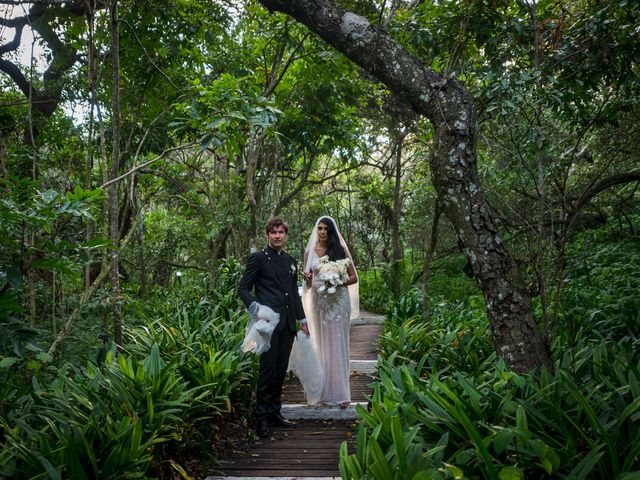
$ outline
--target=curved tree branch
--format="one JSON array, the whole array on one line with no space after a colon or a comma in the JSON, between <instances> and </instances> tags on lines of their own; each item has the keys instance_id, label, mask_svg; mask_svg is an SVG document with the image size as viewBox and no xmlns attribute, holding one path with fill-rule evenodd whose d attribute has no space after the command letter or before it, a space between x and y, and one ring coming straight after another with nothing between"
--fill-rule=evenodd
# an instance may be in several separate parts
<instances>
[{"instance_id":1,"label":"curved tree branch","mask_svg":"<svg viewBox=\"0 0 640 480\"><path fill-rule=\"evenodd\" d=\"M15 29L12 40L0 46L0 72L7 74L15 84L30 102L35 110L41 113L46 117L50 117L58 106L63 88L62 78L71 69L78 59L76 51L69 42L64 42L54 27L59 24L59 20L66 17L78 17L86 14L88 9L92 8L90 4L84 0L74 0L70 1L54 0L29 2L0 0L0 4L11 5L31 5L28 14L17 18L0 20L0 25ZM7 52L14 51L19 47L23 29L28 24L42 39L51 51L53 58L43 76L43 89L37 92L32 84L21 71L17 64L1 57ZM103 8L105 3L98 1L93 8Z\"/></svg>"},{"instance_id":2,"label":"curved tree branch","mask_svg":"<svg viewBox=\"0 0 640 480\"><path fill-rule=\"evenodd\" d=\"M633 171L616 174L599 181L583 192L573 205L570 213L567 219L567 227L564 233L563 241L570 237L577 219L581 211L599 194L613 187L636 182L640 182L640 171Z\"/></svg>"},{"instance_id":3,"label":"curved tree branch","mask_svg":"<svg viewBox=\"0 0 640 480\"><path fill-rule=\"evenodd\" d=\"M613 175L601 180L582 193L582 194L574 204L572 214L575 215L588 204L591 200L604 191L615 186L636 182L640 181L640 171L632 171Z\"/></svg>"},{"instance_id":4,"label":"curved tree branch","mask_svg":"<svg viewBox=\"0 0 640 480\"><path fill-rule=\"evenodd\" d=\"M472 265L474 275L483 291L495 347L498 355L515 371L523 372L538 369L543 366L552 368L542 335L537 326L531 299L519 276L517 264L505 246L490 212L480 184L476 157L477 115L474 101L468 89L458 80L443 77L436 72L365 18L338 6L334 0L258 0L268 10L282 12L298 20L412 106L415 111L429 119L434 127L434 148L430 159L431 177L443 209L464 246L464 250Z\"/></svg>"},{"instance_id":5,"label":"curved tree branch","mask_svg":"<svg viewBox=\"0 0 640 480\"><path fill-rule=\"evenodd\" d=\"M168 153L190 147L195 145L199 142L192 142L186 145L182 145L164 150L161 154L148 161L141 164L131 169L125 173L102 184L99 188L103 189L112 184L120 181L134 173L139 170L143 169L148 166L165 157Z\"/></svg>"}]
</instances>

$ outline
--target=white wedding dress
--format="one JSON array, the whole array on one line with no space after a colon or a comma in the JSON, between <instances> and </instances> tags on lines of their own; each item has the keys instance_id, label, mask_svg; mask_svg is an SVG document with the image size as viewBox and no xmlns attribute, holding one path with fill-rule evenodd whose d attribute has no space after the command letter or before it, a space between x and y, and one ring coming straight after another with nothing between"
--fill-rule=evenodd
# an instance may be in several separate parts
<instances>
[{"instance_id":1,"label":"white wedding dress","mask_svg":"<svg viewBox=\"0 0 640 480\"><path fill-rule=\"evenodd\" d=\"M317 292L317 288L322 286L323 282L318 280L318 259L314 252L316 258L312 260L313 281L310 289L307 289L305 307L309 324L311 340L316 348L324 376L322 392L320 402L330 405L337 405L351 401L349 382L349 333L351 313L351 304L348 287L338 287L335 293Z\"/></svg>"},{"instance_id":2,"label":"white wedding dress","mask_svg":"<svg viewBox=\"0 0 640 480\"><path fill-rule=\"evenodd\" d=\"M359 317L359 288L357 282L348 286L339 286L333 294L324 291L319 293L316 290L324 284L318 278L319 257L315 249L318 244L318 224L325 219L333 224L337 236L347 258L351 259L354 270L353 258L334 220L328 216L322 216L316 221L305 250L304 261L304 271L313 273L311 287L303 281L302 296L303 305L308 323L310 338L316 352L321 367L323 380L320 403L331 405L340 405L351 401L349 382L350 365L349 332L351 319Z\"/></svg>"}]
</instances>

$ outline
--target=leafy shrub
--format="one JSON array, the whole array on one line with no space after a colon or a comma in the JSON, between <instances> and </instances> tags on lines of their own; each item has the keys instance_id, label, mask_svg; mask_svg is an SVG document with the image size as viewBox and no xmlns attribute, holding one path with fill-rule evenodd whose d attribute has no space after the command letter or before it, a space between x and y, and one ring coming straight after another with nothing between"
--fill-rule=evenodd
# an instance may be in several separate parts
<instances>
[{"instance_id":1,"label":"leafy shrub","mask_svg":"<svg viewBox=\"0 0 640 480\"><path fill-rule=\"evenodd\" d=\"M615 243L598 244L593 242L586 243L590 232L586 232L569 248L568 257L569 262L563 294L562 313L557 331L564 341L569 343L576 337L579 330L582 336L591 335L601 336L610 341L637 342L640 338L640 268L640 244L634 239L620 239Z\"/></svg>"},{"instance_id":2,"label":"leafy shrub","mask_svg":"<svg viewBox=\"0 0 640 480\"><path fill-rule=\"evenodd\" d=\"M216 415L232 409L235 401L245 406L251 400L252 374L255 368L255 359L240 352L247 317L238 313L237 297L229 294L216 294L218 302L212 304L205 296L196 301L188 301L176 311L172 310L165 311L160 317L146 319L147 325L129 331L128 351L137 355L144 355L155 345L159 346L160 353L164 360L177 362L179 370L191 386L201 388L198 396L201 407L211 415Z\"/></svg>"},{"instance_id":3,"label":"leafy shrub","mask_svg":"<svg viewBox=\"0 0 640 480\"><path fill-rule=\"evenodd\" d=\"M615 478L639 468L640 437L637 433L640 421L640 393L637 368L628 373L620 369L614 379L599 377L592 380L558 366L556 375L543 374L540 380L508 371L501 361L484 363L485 369L474 377L445 368L427 374L427 355L414 366L399 364L394 356L383 360L379 369L379 380L374 385L370 412L358 406L362 422L358 436L357 451L349 456L343 444L340 466L343 478L412 478L420 472L421 478ZM626 364L624 354L620 354L615 363ZM580 358L580 365L588 364L587 358Z\"/></svg>"},{"instance_id":4,"label":"leafy shrub","mask_svg":"<svg viewBox=\"0 0 640 480\"><path fill-rule=\"evenodd\" d=\"M467 261L465 255L450 255L440 258L434 259L431 266L430 295L433 299L440 299L440 304L444 298L449 302L461 302L479 295L480 290L474 279L468 277L464 272L464 268Z\"/></svg>"},{"instance_id":5,"label":"leafy shrub","mask_svg":"<svg viewBox=\"0 0 640 480\"><path fill-rule=\"evenodd\" d=\"M400 365L408 361L414 365L421 360L431 369L449 368L453 371L464 371L473 373L481 371L484 362L491 362L495 360L495 352L489 336L486 315L481 297L472 298L469 302L446 302L441 299L432 307L431 322L425 323L421 317L421 292L414 292L396 302L389 316L379 342L383 356L387 358L393 357L395 363Z\"/></svg>"},{"instance_id":6,"label":"leafy shrub","mask_svg":"<svg viewBox=\"0 0 640 480\"><path fill-rule=\"evenodd\" d=\"M120 355L116 362L111 355L104 368L90 366L84 370L72 371L70 376L64 369L48 390L44 389L35 381L32 395L23 401L19 415L14 415L11 422L3 418L6 441L0 452L0 472L8 478L144 478L154 459L154 449L160 444L180 437L185 428L179 413L189 405L194 395L180 375L175 364L166 364L160 357L158 346L154 346L149 355L141 361Z\"/></svg>"},{"instance_id":7,"label":"leafy shrub","mask_svg":"<svg viewBox=\"0 0 640 480\"><path fill-rule=\"evenodd\" d=\"M251 403L255 357L242 354L239 349L248 317L239 313L239 301L234 292L213 295L213 299L194 295L186 298L171 294L156 302L127 304L128 315L137 317L136 325L125 330L125 352L114 361L114 349L107 353L103 363L92 365L83 370L61 369L50 389L43 389L34 375L32 392L9 389L0 422L6 440L0 450L0 475L15 478L146 478L149 472L178 450L204 444L204 436L211 437L211 419L238 409L243 410Z\"/></svg>"},{"instance_id":8,"label":"leafy shrub","mask_svg":"<svg viewBox=\"0 0 640 480\"><path fill-rule=\"evenodd\" d=\"M455 296L432 299L430 324L419 320L419 293L413 292L393 303L381 340L378 379L374 384L369 410L358 407L362 421L355 454L348 455L346 443L342 445L340 467L343 478L484 478L497 479L512 478L631 479L640 476L640 350L637 296L639 274L638 245L629 240L607 237L610 243L595 246L587 253L570 250L562 313L552 348L556 372L542 371L538 377L516 374L506 369L502 360L496 359L481 298L476 294L463 301Z\"/></svg>"},{"instance_id":9,"label":"leafy shrub","mask_svg":"<svg viewBox=\"0 0 640 480\"><path fill-rule=\"evenodd\" d=\"M399 303L413 302L414 309L417 314L421 314L422 291L422 264L412 265L405 261L400 269L399 295L392 294L395 290L391 288L392 272L390 266L376 267L359 273L360 293L360 305L367 310L382 313L387 313L400 306ZM448 256L432 261L430 284L430 308L434 302L441 303L445 298L450 302L461 302L476 296L480 293L475 281L467 277L463 272L466 259L462 256ZM401 317L408 314L398 312Z\"/></svg>"},{"instance_id":10,"label":"leafy shrub","mask_svg":"<svg viewBox=\"0 0 640 480\"><path fill-rule=\"evenodd\" d=\"M382 269L378 268L372 268L365 271L359 271L358 274L360 305L360 309L382 313L386 313L388 309L389 293L382 276Z\"/></svg>"}]
</instances>

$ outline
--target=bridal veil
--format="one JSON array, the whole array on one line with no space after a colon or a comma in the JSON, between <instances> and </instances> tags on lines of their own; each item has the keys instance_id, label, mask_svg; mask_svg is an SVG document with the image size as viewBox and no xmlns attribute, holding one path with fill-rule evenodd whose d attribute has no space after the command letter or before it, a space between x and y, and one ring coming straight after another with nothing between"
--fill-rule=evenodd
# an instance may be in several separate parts
<instances>
[{"instance_id":1,"label":"bridal veil","mask_svg":"<svg viewBox=\"0 0 640 480\"><path fill-rule=\"evenodd\" d=\"M308 272L312 270L313 265L317 263L319 259L315 251L315 246L318 242L318 237L317 230L321 219L326 218L332 221L341 246L344 250L346 255L351 261L357 276L357 270L349 249L341 233L335 220L331 217L327 215L323 215L317 219L305 249L304 256L304 272ZM351 308L351 319L359 317L359 282L348 286ZM306 282L303 282L302 297L304 309L308 319L309 313L313 311L311 303L311 288L307 286Z\"/></svg>"}]
</instances>

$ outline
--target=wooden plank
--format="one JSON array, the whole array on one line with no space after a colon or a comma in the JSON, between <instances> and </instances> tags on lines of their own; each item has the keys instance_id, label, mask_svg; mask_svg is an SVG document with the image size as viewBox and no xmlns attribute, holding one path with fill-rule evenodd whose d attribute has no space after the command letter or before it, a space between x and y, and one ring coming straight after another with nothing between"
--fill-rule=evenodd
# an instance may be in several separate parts
<instances>
[{"instance_id":1,"label":"wooden plank","mask_svg":"<svg viewBox=\"0 0 640 480\"><path fill-rule=\"evenodd\" d=\"M272 435L264 439L257 439L248 443L245 448L225 460L218 468L218 474L229 476L262 476L266 477L283 476L338 476L339 451L341 443L347 440L349 451L353 451L358 422L332 421L300 421L294 428L277 427L272 430Z\"/></svg>"},{"instance_id":2,"label":"wooden plank","mask_svg":"<svg viewBox=\"0 0 640 480\"><path fill-rule=\"evenodd\" d=\"M366 401L365 395L371 394L371 383L375 380L372 376L364 374L352 373L350 376L350 385L352 401L357 402L362 401ZM300 381L294 376L289 376L283 388L283 403L292 404L305 404L306 400L304 394Z\"/></svg>"},{"instance_id":3,"label":"wooden plank","mask_svg":"<svg viewBox=\"0 0 640 480\"><path fill-rule=\"evenodd\" d=\"M298 420L295 428L273 427L270 437L247 439L243 445L239 445L221 461L213 475L237 477L339 477L339 448L346 440L350 454L354 452L359 420L306 420ZM353 324L350 329L350 358L354 360L376 360L378 351L377 341L383 326L379 324ZM375 378L368 374L353 372L350 376L350 385L353 402L366 402L366 396L371 394L371 384ZM283 403L293 405L306 403L299 380L293 376L288 377L283 389Z\"/></svg>"},{"instance_id":4,"label":"wooden plank","mask_svg":"<svg viewBox=\"0 0 640 480\"><path fill-rule=\"evenodd\" d=\"M352 325L350 328L350 359L361 360L376 360L378 351L377 341L382 330L382 325Z\"/></svg>"}]
</instances>

